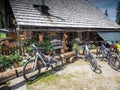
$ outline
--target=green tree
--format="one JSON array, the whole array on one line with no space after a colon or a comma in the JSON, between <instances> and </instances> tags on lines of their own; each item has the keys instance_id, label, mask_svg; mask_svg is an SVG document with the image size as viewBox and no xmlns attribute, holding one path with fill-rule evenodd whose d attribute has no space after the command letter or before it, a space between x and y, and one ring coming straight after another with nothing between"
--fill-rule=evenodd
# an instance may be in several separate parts
<instances>
[{"instance_id":1,"label":"green tree","mask_svg":"<svg viewBox=\"0 0 120 90\"><path fill-rule=\"evenodd\" d=\"M0 28L5 28L5 18L4 5L4 0L0 0Z\"/></svg>"},{"instance_id":2,"label":"green tree","mask_svg":"<svg viewBox=\"0 0 120 90\"><path fill-rule=\"evenodd\" d=\"M116 12L116 22L119 26L120 24L120 0L117 5Z\"/></svg>"}]
</instances>

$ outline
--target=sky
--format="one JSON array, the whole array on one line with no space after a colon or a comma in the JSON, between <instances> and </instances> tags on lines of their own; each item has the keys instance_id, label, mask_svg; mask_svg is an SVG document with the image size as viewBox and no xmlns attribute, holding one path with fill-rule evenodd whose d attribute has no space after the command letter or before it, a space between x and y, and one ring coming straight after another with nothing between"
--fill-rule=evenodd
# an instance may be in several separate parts
<instances>
[{"instance_id":1,"label":"sky","mask_svg":"<svg viewBox=\"0 0 120 90\"><path fill-rule=\"evenodd\" d=\"M116 16L116 12L117 4L120 0L88 0L97 7L104 13L105 13L106 8L107 9L108 15L108 16L111 20L115 22Z\"/></svg>"}]
</instances>

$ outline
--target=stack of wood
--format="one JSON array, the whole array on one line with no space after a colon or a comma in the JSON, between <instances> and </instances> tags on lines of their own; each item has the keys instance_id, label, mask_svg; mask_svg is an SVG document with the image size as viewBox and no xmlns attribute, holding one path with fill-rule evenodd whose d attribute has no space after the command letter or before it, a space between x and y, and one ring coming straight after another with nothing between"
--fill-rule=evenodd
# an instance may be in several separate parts
<instances>
[{"instance_id":1,"label":"stack of wood","mask_svg":"<svg viewBox=\"0 0 120 90\"><path fill-rule=\"evenodd\" d=\"M65 32L63 35L63 48L65 51L68 50L67 44L68 44L67 38L68 40L68 36Z\"/></svg>"},{"instance_id":2,"label":"stack of wood","mask_svg":"<svg viewBox=\"0 0 120 90\"><path fill-rule=\"evenodd\" d=\"M23 33L22 35L21 33L20 38L21 41L25 40L25 37Z\"/></svg>"}]
</instances>

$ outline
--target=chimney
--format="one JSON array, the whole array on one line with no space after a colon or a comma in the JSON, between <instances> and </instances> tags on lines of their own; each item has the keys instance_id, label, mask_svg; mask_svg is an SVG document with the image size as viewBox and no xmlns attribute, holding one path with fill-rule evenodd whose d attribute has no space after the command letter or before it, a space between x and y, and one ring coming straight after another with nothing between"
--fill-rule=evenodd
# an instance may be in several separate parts
<instances>
[{"instance_id":1,"label":"chimney","mask_svg":"<svg viewBox=\"0 0 120 90\"><path fill-rule=\"evenodd\" d=\"M45 5L45 0L41 0L41 4L44 5Z\"/></svg>"},{"instance_id":2,"label":"chimney","mask_svg":"<svg viewBox=\"0 0 120 90\"><path fill-rule=\"evenodd\" d=\"M49 10L50 10L48 6L45 5L45 0L40 0L40 5L32 5L40 11L38 12L40 12L45 15L50 15L48 11Z\"/></svg>"}]
</instances>

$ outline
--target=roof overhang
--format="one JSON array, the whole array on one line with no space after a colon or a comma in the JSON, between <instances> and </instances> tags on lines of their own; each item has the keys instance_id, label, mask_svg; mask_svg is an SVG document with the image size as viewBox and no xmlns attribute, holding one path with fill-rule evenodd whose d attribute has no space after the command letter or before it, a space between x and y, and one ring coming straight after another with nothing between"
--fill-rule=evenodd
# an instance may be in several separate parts
<instances>
[{"instance_id":1,"label":"roof overhang","mask_svg":"<svg viewBox=\"0 0 120 90\"><path fill-rule=\"evenodd\" d=\"M93 27L57 27L53 26L55 27L51 26L47 27L48 26L34 26L22 25L21 27L20 25L18 31L57 31L57 32L61 31L65 32L63 31L68 32L72 31L71 32L75 31L78 32L91 31L119 31L120 29L120 28L107 28Z\"/></svg>"},{"instance_id":2,"label":"roof overhang","mask_svg":"<svg viewBox=\"0 0 120 90\"><path fill-rule=\"evenodd\" d=\"M120 32L116 31L111 32L107 32L103 31L105 32L97 32L103 39L109 43L111 43L111 41L120 41Z\"/></svg>"},{"instance_id":3,"label":"roof overhang","mask_svg":"<svg viewBox=\"0 0 120 90\"><path fill-rule=\"evenodd\" d=\"M10 31L7 29L0 29L0 32L6 32L6 33Z\"/></svg>"}]
</instances>

